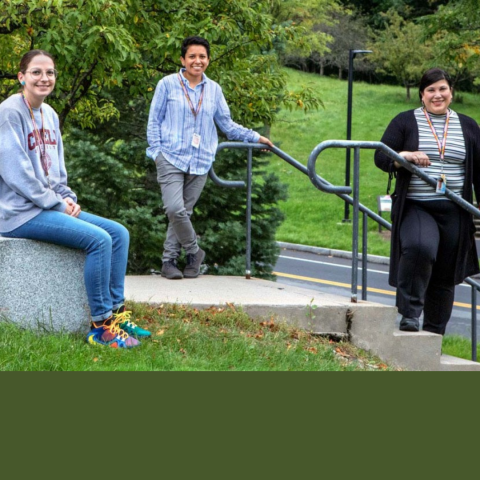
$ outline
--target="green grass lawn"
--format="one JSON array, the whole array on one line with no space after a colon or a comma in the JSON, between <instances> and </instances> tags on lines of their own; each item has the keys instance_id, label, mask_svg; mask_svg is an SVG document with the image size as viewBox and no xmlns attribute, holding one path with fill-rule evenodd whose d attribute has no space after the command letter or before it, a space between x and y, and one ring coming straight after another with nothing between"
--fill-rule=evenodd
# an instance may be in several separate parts
<instances>
[{"instance_id":1,"label":"green grass lawn","mask_svg":"<svg viewBox=\"0 0 480 480\"><path fill-rule=\"evenodd\" d=\"M86 344L84 335L37 333L30 330L23 330L12 324L0 322L0 371L325 371L383 371L394 370L377 358L347 343L338 343L268 320L257 324L244 313L236 310L233 306L220 309L215 307L202 311L183 306L169 305L154 307L141 304L130 305L139 325L149 329L153 334L151 339L143 340L141 346L127 350Z\"/></svg>"},{"instance_id":2,"label":"green grass lawn","mask_svg":"<svg viewBox=\"0 0 480 480\"><path fill-rule=\"evenodd\" d=\"M269 320L258 323L233 306L219 309L215 307L203 311L179 305L164 305L157 307L140 304L130 304L137 323L153 332L152 339L143 340L141 347L125 350L87 345L84 335L42 333L21 329L10 323L0 322L0 371L393 371L398 370L387 365L378 358L346 342L336 342L330 339L312 335L292 327ZM447 336L443 343L443 353L471 360L471 343L460 336Z\"/></svg>"},{"instance_id":3,"label":"green grass lawn","mask_svg":"<svg viewBox=\"0 0 480 480\"><path fill-rule=\"evenodd\" d=\"M319 191L312 185L307 177L274 155L270 161L269 169L279 175L282 181L289 185L289 200L280 204L286 218L277 233L277 240L281 241L350 251L352 244L352 226L341 222L344 217L344 203L339 197ZM325 140L346 139L347 95L348 82L287 69L289 88L294 90L302 85L308 85L317 91L326 108L306 113L282 111L271 130L271 137L275 144L305 166L314 147ZM353 86L352 140L380 141L386 127L396 114L419 106L418 92L412 90L412 101L406 102L405 88L356 82ZM374 166L373 151L363 149L360 159L360 202L377 212L377 196L386 194L387 175ZM346 154L344 149L330 149L323 152L317 159L317 173L335 185L345 185L345 162ZM369 219L368 250L370 254L389 256L389 239L378 233L378 224ZM466 114L480 121L480 96L461 92L461 103L454 102L452 106L456 111ZM385 219L389 220L389 214L384 214ZM353 155L352 151L352 172L353 168Z\"/></svg>"},{"instance_id":4,"label":"green grass lawn","mask_svg":"<svg viewBox=\"0 0 480 480\"><path fill-rule=\"evenodd\" d=\"M471 341L461 336L457 335L446 335L443 340L442 345L442 353L450 355L456 357L462 358L468 360L472 360L472 345ZM480 359L478 343L477 346L477 359Z\"/></svg>"}]
</instances>

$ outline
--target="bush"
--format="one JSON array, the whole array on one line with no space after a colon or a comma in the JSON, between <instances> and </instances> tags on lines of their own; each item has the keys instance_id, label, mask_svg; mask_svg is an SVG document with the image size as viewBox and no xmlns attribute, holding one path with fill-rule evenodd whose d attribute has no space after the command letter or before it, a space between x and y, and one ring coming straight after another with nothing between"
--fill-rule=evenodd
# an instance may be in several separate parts
<instances>
[{"instance_id":1,"label":"bush","mask_svg":"<svg viewBox=\"0 0 480 480\"><path fill-rule=\"evenodd\" d=\"M104 139L105 134L113 132L106 128L100 136L86 130L72 129L65 137L66 160L70 186L78 195L80 204L84 210L118 221L130 229L131 239L128 274L146 274L161 268L163 244L165 238L167 222L162 206L160 189L156 181L155 164L145 156L146 142L131 137L124 140ZM207 253L207 262L210 274L243 275L245 271L246 229L246 189L230 189L218 187L208 180L206 186L194 211L192 218L201 246ZM275 240L275 232L284 218L277 205L278 201L286 199L286 186L273 174L265 174L262 170L266 155L258 152L254 154L254 182L252 190L252 275L262 278L273 278L272 272L279 252ZM224 179L239 180L246 178L246 151L221 151L215 164L216 174Z\"/></svg>"},{"instance_id":2,"label":"bush","mask_svg":"<svg viewBox=\"0 0 480 480\"><path fill-rule=\"evenodd\" d=\"M209 273L227 275L241 275L245 273L246 257L246 188L221 188L209 180L196 207L193 220L197 233L201 238L200 243L207 253L210 267ZM278 201L287 199L287 186L281 183L275 174L265 174L262 168L265 162L265 154L254 151L252 197L252 224L251 267L252 275L261 278L273 278L272 272L278 256L279 251L275 240L276 232L284 218L278 206ZM215 173L221 178L227 180L246 180L247 166L247 150L221 150L214 164Z\"/></svg>"},{"instance_id":3,"label":"bush","mask_svg":"<svg viewBox=\"0 0 480 480\"><path fill-rule=\"evenodd\" d=\"M109 140L105 142L99 137L85 131L73 129L65 138L66 161L70 187L75 191L84 210L119 222L129 229L131 238L128 268L129 273L149 273L150 269L161 269L161 253L166 230L166 223L162 208L160 191L156 183L154 163L145 157L145 144L141 141L133 141Z\"/></svg>"}]
</instances>

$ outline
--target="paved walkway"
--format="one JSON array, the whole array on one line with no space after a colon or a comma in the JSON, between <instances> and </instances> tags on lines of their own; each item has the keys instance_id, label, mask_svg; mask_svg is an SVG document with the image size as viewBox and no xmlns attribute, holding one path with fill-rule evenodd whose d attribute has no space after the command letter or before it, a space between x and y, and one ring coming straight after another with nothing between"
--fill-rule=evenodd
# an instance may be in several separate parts
<instances>
[{"instance_id":1,"label":"paved walkway","mask_svg":"<svg viewBox=\"0 0 480 480\"><path fill-rule=\"evenodd\" d=\"M243 277L202 275L195 279L169 280L156 274L146 276L126 276L126 299L136 301L160 304L165 303L179 303L199 307L207 307L213 305L224 305L228 303L246 307L270 307L278 310L285 307L298 306L305 307L311 305L334 305L343 306L350 302L349 298L277 283L272 281L257 279L247 279Z\"/></svg>"}]
</instances>

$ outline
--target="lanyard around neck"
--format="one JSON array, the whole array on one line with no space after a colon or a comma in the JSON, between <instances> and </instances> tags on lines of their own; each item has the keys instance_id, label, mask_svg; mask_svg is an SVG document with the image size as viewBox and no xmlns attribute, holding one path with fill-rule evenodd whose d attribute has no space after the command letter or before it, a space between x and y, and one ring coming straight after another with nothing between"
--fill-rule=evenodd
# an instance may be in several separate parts
<instances>
[{"instance_id":1,"label":"lanyard around neck","mask_svg":"<svg viewBox=\"0 0 480 480\"><path fill-rule=\"evenodd\" d=\"M42 132L38 129L37 125L31 105L23 92L22 91L22 95L24 102L28 109L30 114L33 126L34 134L36 143L39 147L42 167L47 178L49 177L47 156L44 135L44 122L43 109L40 107L40 111L42 123Z\"/></svg>"},{"instance_id":2,"label":"lanyard around neck","mask_svg":"<svg viewBox=\"0 0 480 480\"><path fill-rule=\"evenodd\" d=\"M445 155L445 151L447 138L448 130L450 115L450 110L447 110L446 118L444 128L443 136L443 140L441 143L438 137L436 130L425 107L423 111L429 125L431 129L433 135L437 143L438 151L439 149L440 158L443 162Z\"/></svg>"},{"instance_id":3,"label":"lanyard around neck","mask_svg":"<svg viewBox=\"0 0 480 480\"><path fill-rule=\"evenodd\" d=\"M202 84L202 89L199 101L196 110L195 108L186 88L186 87L181 77L180 73L178 73L178 78L183 90L188 103L193 115L194 115L195 121L201 108L203 102L204 94L204 90L205 84Z\"/></svg>"}]
</instances>

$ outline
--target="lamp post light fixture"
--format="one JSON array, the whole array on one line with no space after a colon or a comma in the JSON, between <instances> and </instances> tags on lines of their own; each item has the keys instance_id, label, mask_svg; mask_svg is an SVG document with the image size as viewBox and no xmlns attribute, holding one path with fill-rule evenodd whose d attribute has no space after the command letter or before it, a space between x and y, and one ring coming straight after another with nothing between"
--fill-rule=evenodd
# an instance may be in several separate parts
<instances>
[{"instance_id":1,"label":"lamp post light fixture","mask_svg":"<svg viewBox=\"0 0 480 480\"><path fill-rule=\"evenodd\" d=\"M352 103L353 81L353 60L357 54L367 54L373 52L370 50L354 50L350 49L349 52L348 86L347 115L347 140L351 140L352 122ZM346 150L345 185L350 187L350 169L351 165L350 150L348 147ZM345 201L345 210L343 222L350 222L349 215L349 203Z\"/></svg>"}]
</instances>

